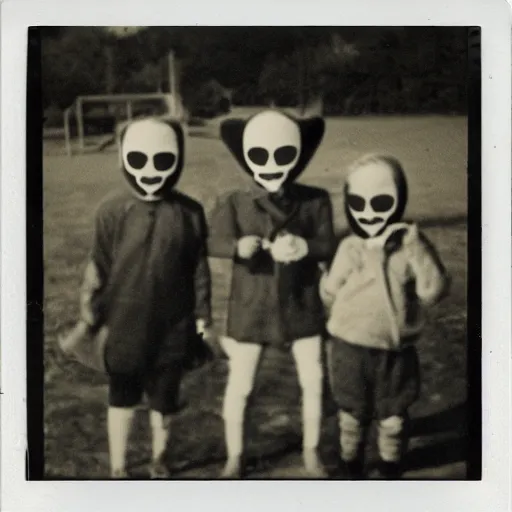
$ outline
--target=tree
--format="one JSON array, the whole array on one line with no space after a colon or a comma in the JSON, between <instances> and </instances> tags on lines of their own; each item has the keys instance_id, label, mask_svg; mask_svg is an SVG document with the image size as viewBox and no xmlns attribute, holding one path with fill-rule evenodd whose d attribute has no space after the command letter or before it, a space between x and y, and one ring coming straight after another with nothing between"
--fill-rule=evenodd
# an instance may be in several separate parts
<instances>
[{"instance_id":1,"label":"tree","mask_svg":"<svg viewBox=\"0 0 512 512\"><path fill-rule=\"evenodd\" d=\"M43 106L56 105L61 108L65 108L71 104L78 95L101 93L105 92L105 63L104 46L109 36L100 27L75 27L66 29L58 38L42 37L42 68Z\"/></svg>"},{"instance_id":2,"label":"tree","mask_svg":"<svg viewBox=\"0 0 512 512\"><path fill-rule=\"evenodd\" d=\"M327 113L379 113L437 111L464 112L466 105L466 29L449 27L137 27L127 32L116 26L114 31L98 27L59 27L44 30L43 47L43 100L45 105L69 106L77 95L111 92L167 91L165 61L171 48L180 63L181 90L186 104L192 105L201 86L213 80L232 90L234 103L254 104L272 100L284 104L305 104L322 95Z\"/></svg>"}]
</instances>

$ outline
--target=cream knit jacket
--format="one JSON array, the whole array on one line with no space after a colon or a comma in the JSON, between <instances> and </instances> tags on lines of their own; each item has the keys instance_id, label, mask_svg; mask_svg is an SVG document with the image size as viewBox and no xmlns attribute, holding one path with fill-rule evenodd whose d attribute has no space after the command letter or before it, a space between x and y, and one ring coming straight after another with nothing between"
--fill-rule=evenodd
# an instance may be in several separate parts
<instances>
[{"instance_id":1,"label":"cream knit jacket","mask_svg":"<svg viewBox=\"0 0 512 512\"><path fill-rule=\"evenodd\" d=\"M437 303L447 292L450 280L434 249L423 234L419 232L416 226L401 223L392 225L379 237L365 240L355 235L348 236L340 244L329 272L325 273L320 282L320 294L325 305L330 310L327 328L331 335L356 345L385 350L399 350L415 341L422 332L425 320L425 307Z\"/></svg>"}]
</instances>

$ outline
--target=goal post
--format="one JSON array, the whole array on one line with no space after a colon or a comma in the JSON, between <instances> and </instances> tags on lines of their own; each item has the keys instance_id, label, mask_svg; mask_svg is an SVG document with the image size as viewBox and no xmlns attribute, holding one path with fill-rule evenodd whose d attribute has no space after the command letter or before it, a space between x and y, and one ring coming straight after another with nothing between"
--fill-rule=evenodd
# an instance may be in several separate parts
<instances>
[{"instance_id":1,"label":"goal post","mask_svg":"<svg viewBox=\"0 0 512 512\"><path fill-rule=\"evenodd\" d=\"M124 103L126 112L126 121L130 121L133 117L133 107L134 103L155 100L161 100L167 115L174 117L181 115L181 111L178 98L173 98L171 93L158 93L134 94L115 94L78 96L72 106L67 108L64 112L64 128L66 143L66 151L68 155L72 154L70 117L74 110L75 116L79 151L83 152L85 148L84 106L87 104L102 104Z\"/></svg>"}]
</instances>

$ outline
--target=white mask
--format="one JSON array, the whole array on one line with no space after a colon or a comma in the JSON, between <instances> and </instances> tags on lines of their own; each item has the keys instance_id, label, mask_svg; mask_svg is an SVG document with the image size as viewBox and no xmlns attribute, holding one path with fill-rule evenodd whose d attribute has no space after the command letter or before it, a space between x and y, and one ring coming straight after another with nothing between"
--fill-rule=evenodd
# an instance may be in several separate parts
<instances>
[{"instance_id":1,"label":"white mask","mask_svg":"<svg viewBox=\"0 0 512 512\"><path fill-rule=\"evenodd\" d=\"M348 178L348 187L347 202L350 213L361 229L371 237L379 233L387 224L389 219L398 208L398 192L391 169L385 162L375 161L364 164L355 170Z\"/></svg>"},{"instance_id":2,"label":"white mask","mask_svg":"<svg viewBox=\"0 0 512 512\"><path fill-rule=\"evenodd\" d=\"M257 115L247 123L243 135L243 152L246 163L252 172L255 181L270 192L277 192L281 187L298 161L301 151L301 134L298 125L286 116L278 112L266 111Z\"/></svg>"},{"instance_id":3,"label":"white mask","mask_svg":"<svg viewBox=\"0 0 512 512\"><path fill-rule=\"evenodd\" d=\"M127 173L133 177L138 187L144 191L146 195L138 193L143 200L150 201L159 199L158 193L163 187L166 181L176 170L179 158L179 150L177 137L175 132L168 124L152 119L145 119L140 121L136 121L128 126L122 141L122 156L124 167Z\"/></svg>"}]
</instances>

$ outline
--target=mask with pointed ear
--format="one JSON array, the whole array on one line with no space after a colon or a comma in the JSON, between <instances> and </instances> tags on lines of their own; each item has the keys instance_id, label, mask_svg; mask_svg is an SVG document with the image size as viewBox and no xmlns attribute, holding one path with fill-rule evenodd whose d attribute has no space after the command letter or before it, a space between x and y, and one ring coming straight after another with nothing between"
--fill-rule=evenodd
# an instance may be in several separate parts
<instances>
[{"instance_id":1,"label":"mask with pointed ear","mask_svg":"<svg viewBox=\"0 0 512 512\"><path fill-rule=\"evenodd\" d=\"M325 126L323 119L318 117L309 119L297 120L283 113L273 110L266 110L255 115L247 121L235 119L225 121L221 126L221 135L222 139L243 169L252 176L256 183L270 192L276 192L286 184L292 182L304 171L317 149L323 137Z\"/></svg>"},{"instance_id":2,"label":"mask with pointed ear","mask_svg":"<svg viewBox=\"0 0 512 512\"><path fill-rule=\"evenodd\" d=\"M183 131L179 123L171 120L164 120L149 118L132 122L121 132L121 152L123 173L134 194L139 198L145 201L154 201L162 199L176 184L180 176L183 165L184 141Z\"/></svg>"}]
</instances>

